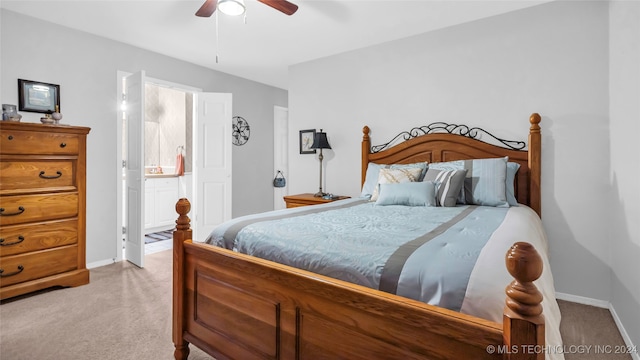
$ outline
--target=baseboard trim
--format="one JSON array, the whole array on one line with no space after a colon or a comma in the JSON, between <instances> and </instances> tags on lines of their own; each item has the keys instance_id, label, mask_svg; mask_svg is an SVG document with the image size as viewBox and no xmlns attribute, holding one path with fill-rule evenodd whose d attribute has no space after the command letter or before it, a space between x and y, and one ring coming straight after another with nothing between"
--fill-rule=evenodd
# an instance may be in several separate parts
<instances>
[{"instance_id":1,"label":"baseboard trim","mask_svg":"<svg viewBox=\"0 0 640 360\"><path fill-rule=\"evenodd\" d=\"M612 304L610 304L609 309L614 320L626 345L631 348L634 347L638 349L638 344L633 344L620 319ZM636 352L630 352L631 357L635 360L640 360L640 354L637 350Z\"/></svg>"},{"instance_id":2,"label":"baseboard trim","mask_svg":"<svg viewBox=\"0 0 640 360\"><path fill-rule=\"evenodd\" d=\"M596 307L610 309L610 302L608 301L596 299L575 295L558 292L556 292L556 298L562 300L573 302L580 304L594 306Z\"/></svg>"},{"instance_id":3,"label":"baseboard trim","mask_svg":"<svg viewBox=\"0 0 640 360\"><path fill-rule=\"evenodd\" d=\"M616 325L626 345L630 347L639 346L632 342L613 305L608 301L596 299L580 296L557 292L556 293L556 299L563 300L573 302L580 304L593 306L601 308L604 308L609 310ZM640 353L636 352L630 354L633 360L640 360Z\"/></svg>"},{"instance_id":4,"label":"baseboard trim","mask_svg":"<svg viewBox=\"0 0 640 360\"><path fill-rule=\"evenodd\" d=\"M99 267L112 264L115 263L115 259L107 259L103 260L90 263L87 264L87 268L90 269Z\"/></svg>"}]
</instances>

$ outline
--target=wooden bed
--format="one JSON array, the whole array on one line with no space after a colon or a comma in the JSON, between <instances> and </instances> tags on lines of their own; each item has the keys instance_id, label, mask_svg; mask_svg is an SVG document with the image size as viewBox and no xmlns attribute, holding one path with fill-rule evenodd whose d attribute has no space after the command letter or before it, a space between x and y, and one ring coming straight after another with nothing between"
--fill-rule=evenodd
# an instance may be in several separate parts
<instances>
[{"instance_id":1,"label":"wooden bed","mask_svg":"<svg viewBox=\"0 0 640 360\"><path fill-rule=\"evenodd\" d=\"M193 243L187 215L191 207L187 199L180 199L175 206L179 216L174 234L173 254L173 339L176 359L187 359L190 342L217 359L513 359L544 359L544 352L524 349L540 349L544 344L544 318L541 305L542 296L533 283L542 273L542 260L532 245L520 242L514 235L514 246L505 250L507 270L516 279L506 287L506 304L501 324L357 285L205 244ZM528 150L515 150L489 144L473 138L476 129L447 128L446 132L415 136L414 130L403 135L407 141L372 153L368 127L363 128L362 153L362 183L369 161L381 164L447 161L465 159L509 156L509 160L522 164L516 180L516 195L518 202L528 205L540 215L540 183L541 153L540 116L534 113L530 118Z\"/></svg>"}]
</instances>

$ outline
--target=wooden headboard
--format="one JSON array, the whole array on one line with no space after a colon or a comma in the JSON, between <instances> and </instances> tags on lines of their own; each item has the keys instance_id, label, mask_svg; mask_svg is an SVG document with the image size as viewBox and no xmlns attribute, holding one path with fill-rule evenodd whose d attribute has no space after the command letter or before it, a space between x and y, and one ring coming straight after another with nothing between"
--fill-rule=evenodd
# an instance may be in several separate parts
<instances>
[{"instance_id":1,"label":"wooden headboard","mask_svg":"<svg viewBox=\"0 0 640 360\"><path fill-rule=\"evenodd\" d=\"M530 116L530 126L528 140L528 149L524 150L526 143L522 141L511 141L501 139L479 128L469 128L463 125L458 125L438 123L401 133L388 143L372 147L369 135L370 130L366 125L363 129L362 150L362 167L361 184L365 183L366 173L369 162L380 164L405 164L425 161L429 163L470 159L491 158L509 156L509 161L520 163L520 168L516 174L515 185L515 195L519 203L529 205L540 217L541 213L541 194L540 190L541 168L541 139L540 124L541 118L539 114L535 113ZM500 146L481 141L476 138L482 134L504 145ZM394 145L399 139L405 139L401 143Z\"/></svg>"}]
</instances>

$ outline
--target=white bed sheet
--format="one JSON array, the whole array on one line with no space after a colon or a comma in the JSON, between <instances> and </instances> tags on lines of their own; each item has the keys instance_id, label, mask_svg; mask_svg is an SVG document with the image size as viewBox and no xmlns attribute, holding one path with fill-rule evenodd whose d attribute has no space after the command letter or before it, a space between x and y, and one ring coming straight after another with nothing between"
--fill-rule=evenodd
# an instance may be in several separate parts
<instances>
[{"instance_id":1,"label":"white bed sheet","mask_svg":"<svg viewBox=\"0 0 640 360\"><path fill-rule=\"evenodd\" d=\"M561 360L565 358L562 352L562 338L560 332L561 314L556 300L554 282L549 262L548 245L547 238L540 219L532 209L522 204L516 207L511 207L502 226L497 229L482 250L471 274L461 312L494 321L502 324L505 299L505 288L513 279L506 269L505 262L505 254L512 244L520 241L527 242L533 245L541 256L543 263L543 271L541 277L534 282L543 296L543 314L545 318L545 340L546 346L540 351L545 351L547 360Z\"/></svg>"}]
</instances>

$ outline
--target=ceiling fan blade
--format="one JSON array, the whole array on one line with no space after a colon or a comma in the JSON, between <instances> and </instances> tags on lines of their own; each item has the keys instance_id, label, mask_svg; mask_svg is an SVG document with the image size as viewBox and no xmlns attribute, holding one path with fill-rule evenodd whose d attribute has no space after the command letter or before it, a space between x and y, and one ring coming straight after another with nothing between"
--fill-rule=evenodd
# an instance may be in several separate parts
<instances>
[{"instance_id":1,"label":"ceiling fan blade","mask_svg":"<svg viewBox=\"0 0 640 360\"><path fill-rule=\"evenodd\" d=\"M258 0L258 1L275 9L287 15L291 15L295 13L298 9L298 6L288 1L284 0Z\"/></svg>"},{"instance_id":2,"label":"ceiling fan blade","mask_svg":"<svg viewBox=\"0 0 640 360\"><path fill-rule=\"evenodd\" d=\"M217 0L206 0L196 13L195 15L201 17L209 17L215 12L217 5Z\"/></svg>"}]
</instances>

